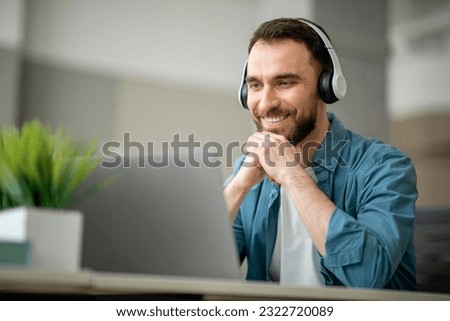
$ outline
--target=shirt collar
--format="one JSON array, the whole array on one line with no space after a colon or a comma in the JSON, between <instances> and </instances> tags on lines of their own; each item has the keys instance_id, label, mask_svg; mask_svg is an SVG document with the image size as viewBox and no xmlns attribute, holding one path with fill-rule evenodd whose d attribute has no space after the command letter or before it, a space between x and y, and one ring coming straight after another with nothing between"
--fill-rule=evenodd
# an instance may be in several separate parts
<instances>
[{"instance_id":1,"label":"shirt collar","mask_svg":"<svg viewBox=\"0 0 450 321\"><path fill-rule=\"evenodd\" d=\"M344 147L348 142L347 131L337 117L332 113L328 111L327 115L331 125L327 132L325 137L321 144L321 146L314 155L311 166L316 170L320 167L328 170L329 171L334 172L337 166L342 158L342 152Z\"/></svg>"}]
</instances>

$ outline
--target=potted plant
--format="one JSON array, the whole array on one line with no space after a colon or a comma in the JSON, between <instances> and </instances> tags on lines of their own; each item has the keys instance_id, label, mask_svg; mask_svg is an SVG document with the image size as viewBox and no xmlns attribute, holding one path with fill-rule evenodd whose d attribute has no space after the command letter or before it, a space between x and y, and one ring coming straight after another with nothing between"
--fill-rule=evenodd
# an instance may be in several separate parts
<instances>
[{"instance_id":1,"label":"potted plant","mask_svg":"<svg viewBox=\"0 0 450 321\"><path fill-rule=\"evenodd\" d=\"M100 157L95 157L96 147L95 142L83 143L74 140L67 131L60 129L54 133L49 127L45 127L37 120L24 123L21 128L12 127L0 129L0 241L7 242L25 243L31 245L31 267L64 270L75 270L79 268L80 264L83 221L82 213L67 209L81 196L76 194L78 187L92 172L100 164Z\"/></svg>"}]
</instances>

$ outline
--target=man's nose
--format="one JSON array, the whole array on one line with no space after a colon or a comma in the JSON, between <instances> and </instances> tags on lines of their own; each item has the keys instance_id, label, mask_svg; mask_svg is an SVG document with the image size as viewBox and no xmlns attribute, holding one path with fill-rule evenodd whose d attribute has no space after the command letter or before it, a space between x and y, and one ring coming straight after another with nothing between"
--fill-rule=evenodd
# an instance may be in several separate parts
<instances>
[{"instance_id":1,"label":"man's nose","mask_svg":"<svg viewBox=\"0 0 450 321\"><path fill-rule=\"evenodd\" d=\"M279 107L280 101L274 88L269 86L267 86L262 90L259 102L258 107L261 113L264 113L269 111L275 107Z\"/></svg>"}]
</instances>

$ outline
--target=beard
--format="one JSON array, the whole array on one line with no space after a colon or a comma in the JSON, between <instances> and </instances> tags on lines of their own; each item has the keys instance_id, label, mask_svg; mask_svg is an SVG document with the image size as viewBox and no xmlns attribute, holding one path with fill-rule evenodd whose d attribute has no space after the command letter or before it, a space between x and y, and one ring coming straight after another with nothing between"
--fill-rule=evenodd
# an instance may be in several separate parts
<instances>
[{"instance_id":1,"label":"beard","mask_svg":"<svg viewBox=\"0 0 450 321\"><path fill-rule=\"evenodd\" d=\"M254 119L254 122L259 132L264 131L269 131L283 136L294 146L303 141L307 137L314 131L316 127L317 117L317 106L314 104L312 104L307 107L308 113L302 119L296 120L294 126L277 129L273 129L269 130L264 128L259 118ZM268 112L265 116L275 116L284 114L283 109L276 107Z\"/></svg>"}]
</instances>

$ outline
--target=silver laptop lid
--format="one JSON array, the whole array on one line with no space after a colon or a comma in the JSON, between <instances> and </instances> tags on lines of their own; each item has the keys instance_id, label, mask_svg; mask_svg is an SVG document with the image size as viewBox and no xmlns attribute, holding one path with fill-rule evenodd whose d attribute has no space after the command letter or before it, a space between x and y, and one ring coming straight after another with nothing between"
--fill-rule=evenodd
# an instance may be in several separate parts
<instances>
[{"instance_id":1,"label":"silver laptop lid","mask_svg":"<svg viewBox=\"0 0 450 321\"><path fill-rule=\"evenodd\" d=\"M82 266L94 270L103 271L220 278L241 279L236 248L222 192L222 184L218 168L207 167L202 161L192 164L184 161L185 167L180 166L179 158L173 155L156 157L150 156L123 158L121 164L105 163L96 170L86 183L88 185L112 176L117 177L116 181L100 192L76 206L84 215Z\"/></svg>"}]
</instances>

